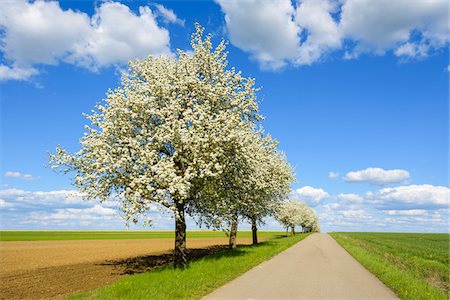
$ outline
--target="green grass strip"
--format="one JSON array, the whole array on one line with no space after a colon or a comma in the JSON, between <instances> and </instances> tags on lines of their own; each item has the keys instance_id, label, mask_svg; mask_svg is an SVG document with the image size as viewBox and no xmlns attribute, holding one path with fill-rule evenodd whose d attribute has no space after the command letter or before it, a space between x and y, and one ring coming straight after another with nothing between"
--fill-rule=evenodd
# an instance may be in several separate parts
<instances>
[{"instance_id":1,"label":"green grass strip","mask_svg":"<svg viewBox=\"0 0 450 300\"><path fill-rule=\"evenodd\" d=\"M293 236L274 239L252 246L240 246L234 250L224 250L197 260L191 262L186 269L180 270L169 266L156 270L123 278L112 284L86 293L72 296L67 299L186 299L198 299L237 277L252 268L263 262L307 237L310 234L298 234Z\"/></svg>"},{"instance_id":2,"label":"green grass strip","mask_svg":"<svg viewBox=\"0 0 450 300\"><path fill-rule=\"evenodd\" d=\"M96 240L119 239L144 239L167 238L174 238L174 230L161 231L145 230L123 230L121 231L0 231L0 241L32 241L55 240ZM227 238L226 234L222 231L202 230L187 231L187 238ZM261 238L276 238L281 236L285 233L278 231L258 231L258 236ZM251 231L239 231L239 237L246 238L251 238Z\"/></svg>"},{"instance_id":3,"label":"green grass strip","mask_svg":"<svg viewBox=\"0 0 450 300\"><path fill-rule=\"evenodd\" d=\"M333 238L357 260L367 269L377 277L392 290L402 299L421 300L448 299L448 295L424 281L416 277L412 271L407 269L402 269L389 261L379 252L376 245L370 243L367 247L363 247L364 243L362 243L357 238L353 238L352 234L340 233L329 233ZM395 251L388 253L395 256Z\"/></svg>"}]
</instances>

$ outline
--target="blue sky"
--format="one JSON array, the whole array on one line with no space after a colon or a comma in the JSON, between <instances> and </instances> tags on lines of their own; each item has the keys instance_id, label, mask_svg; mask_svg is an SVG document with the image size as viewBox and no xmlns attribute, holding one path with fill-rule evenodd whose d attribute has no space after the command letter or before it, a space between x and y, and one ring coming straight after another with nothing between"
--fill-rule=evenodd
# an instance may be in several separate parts
<instances>
[{"instance_id":1,"label":"blue sky","mask_svg":"<svg viewBox=\"0 0 450 300\"><path fill-rule=\"evenodd\" d=\"M48 155L59 144L76 151L86 121L81 113L89 112L104 96L107 89L116 87L128 60L152 54L172 55L177 48L189 50L189 37L198 21L217 43L223 38L229 40L229 64L254 78L262 89L258 95L266 131L278 139L290 162L296 169L297 178L291 197L309 203L319 215L324 231L403 231L448 232L448 80L449 70L447 1L368 0L272 1L219 1L215 2L200 1L134 2L73 1L55 2L10 1L0 13L1 161L1 229L124 229L120 216L114 216L114 204L99 205L94 202L83 202L73 190L70 179L47 168ZM154 211L154 229L172 229L173 223L169 216ZM265 228L282 229L271 218ZM189 228L196 228L192 219Z\"/></svg>"}]
</instances>

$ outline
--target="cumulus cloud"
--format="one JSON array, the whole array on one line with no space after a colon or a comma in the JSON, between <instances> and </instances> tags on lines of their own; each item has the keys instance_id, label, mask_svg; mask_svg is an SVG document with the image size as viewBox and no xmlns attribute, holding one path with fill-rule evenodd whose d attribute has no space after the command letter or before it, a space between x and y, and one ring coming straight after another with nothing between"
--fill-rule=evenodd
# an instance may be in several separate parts
<instances>
[{"instance_id":1,"label":"cumulus cloud","mask_svg":"<svg viewBox=\"0 0 450 300\"><path fill-rule=\"evenodd\" d=\"M336 198L343 201L321 204L315 207L321 221L321 226L324 230L341 231L379 231L444 232L448 231L448 217L449 219L448 203L449 189L445 187L429 185L421 185L419 186L412 185L393 188L387 188L381 189L375 192L369 192L362 195L352 194L339 194Z\"/></svg>"},{"instance_id":2,"label":"cumulus cloud","mask_svg":"<svg viewBox=\"0 0 450 300\"><path fill-rule=\"evenodd\" d=\"M25 218L20 218L16 221L18 226L25 226L25 228L34 227L41 229L58 229L97 228L111 229L111 227L116 228L120 228L123 223L117 215L116 209L106 208L98 204L85 208L63 208L51 210L39 210L27 212Z\"/></svg>"},{"instance_id":3,"label":"cumulus cloud","mask_svg":"<svg viewBox=\"0 0 450 300\"><path fill-rule=\"evenodd\" d=\"M32 67L24 67L12 66L0 65L0 80L4 80L8 79L13 80L25 80L29 78L38 74L39 72L38 70Z\"/></svg>"},{"instance_id":4,"label":"cumulus cloud","mask_svg":"<svg viewBox=\"0 0 450 300\"><path fill-rule=\"evenodd\" d=\"M345 175L344 180L348 182L355 183L367 183L377 185L381 185L397 183L401 183L410 178L410 175L408 171L399 169L389 170L385 170L381 168L366 168L368 169L349 172Z\"/></svg>"},{"instance_id":5,"label":"cumulus cloud","mask_svg":"<svg viewBox=\"0 0 450 300\"><path fill-rule=\"evenodd\" d=\"M32 220L37 219L41 220L59 222L67 220L86 220L105 219L109 220L115 217L116 212L114 209L102 207L101 205L95 204L94 206L86 208L72 208L56 209L55 212L34 212L30 214Z\"/></svg>"},{"instance_id":6,"label":"cumulus cloud","mask_svg":"<svg viewBox=\"0 0 450 300\"><path fill-rule=\"evenodd\" d=\"M299 37L300 33L300 28L293 18L295 11L290 0L267 0L263 1L253 0L237 1L239 0L217 0L217 1L225 15L225 21L230 40L236 46L243 50L251 53L252 57L256 59L265 68L279 68L285 65L287 60L292 59L296 57L300 43Z\"/></svg>"},{"instance_id":7,"label":"cumulus cloud","mask_svg":"<svg viewBox=\"0 0 450 300\"><path fill-rule=\"evenodd\" d=\"M422 209L414 209L410 210L387 210L383 212L387 215L397 215L395 216L402 215L411 216L424 215L428 212L427 211Z\"/></svg>"},{"instance_id":8,"label":"cumulus cloud","mask_svg":"<svg viewBox=\"0 0 450 300\"><path fill-rule=\"evenodd\" d=\"M3 229L78 229L82 228L89 229L125 229L125 223L122 217L119 209L120 205L118 197L112 198L105 202L100 203L94 200L85 200L82 194L74 190L31 191L18 189L4 189L0 191L0 212L3 216L0 220L0 227ZM151 225L160 229L167 229L172 228L173 224L172 214L156 203L149 208L148 214L151 219ZM137 229L141 228L142 224L128 224ZM190 226L195 226L195 221L190 218L188 220Z\"/></svg>"},{"instance_id":9,"label":"cumulus cloud","mask_svg":"<svg viewBox=\"0 0 450 300\"><path fill-rule=\"evenodd\" d=\"M435 48L444 47L448 42L448 3L444 0L432 0L428 1L412 0L395 0L397 1L383 0L374 1L368 0L347 0L342 7L340 26L342 34L358 43L355 51L360 52L369 51L376 52L381 54L390 49L397 49L397 55L404 55L413 56L418 55L422 56L429 51ZM414 34L418 36L414 45L411 44ZM412 48L418 49L423 48L420 52Z\"/></svg>"},{"instance_id":10,"label":"cumulus cloud","mask_svg":"<svg viewBox=\"0 0 450 300\"><path fill-rule=\"evenodd\" d=\"M424 57L436 50L446 47L449 40L449 34L447 1L443 0L422 1L418 0L379 1L361 0L334 1L328 0L299 0L295 1L285 0L281 1L269 0L260 1L250 0L238 1L216 0L225 15L226 26L231 42L236 46L247 52L260 63L263 68L279 68L287 64L298 65L308 65L321 60L326 54L336 50L345 50L344 58L349 59L355 58L364 52L382 54L388 51L393 51L395 55L403 57Z\"/></svg>"},{"instance_id":11,"label":"cumulus cloud","mask_svg":"<svg viewBox=\"0 0 450 300\"><path fill-rule=\"evenodd\" d=\"M329 195L325 190L324 190L320 188L314 188L310 186L304 186L304 187L296 189L291 195L292 198L298 198L302 201L303 201L312 206L313 206L317 205L320 201L330 196Z\"/></svg>"},{"instance_id":12,"label":"cumulus cloud","mask_svg":"<svg viewBox=\"0 0 450 300\"><path fill-rule=\"evenodd\" d=\"M4 177L11 178L29 179L33 179L33 176L30 174L25 174L20 172L14 171L7 171L6 173L5 171Z\"/></svg>"},{"instance_id":13,"label":"cumulus cloud","mask_svg":"<svg viewBox=\"0 0 450 300\"><path fill-rule=\"evenodd\" d=\"M421 185L413 185L401 186L390 188L383 188L376 192L368 192L365 197L373 204L383 209L396 209L400 210L417 209L434 209L448 207L449 203L450 189L444 186L436 186L428 184Z\"/></svg>"},{"instance_id":14,"label":"cumulus cloud","mask_svg":"<svg viewBox=\"0 0 450 300\"><path fill-rule=\"evenodd\" d=\"M342 193L337 196L337 198L340 200L357 203L362 203L364 199L362 196L355 194L351 193L347 194Z\"/></svg>"},{"instance_id":15,"label":"cumulus cloud","mask_svg":"<svg viewBox=\"0 0 450 300\"><path fill-rule=\"evenodd\" d=\"M331 179L336 179L339 175L339 173L338 172L334 172L332 171L328 173L328 178Z\"/></svg>"},{"instance_id":16,"label":"cumulus cloud","mask_svg":"<svg viewBox=\"0 0 450 300\"><path fill-rule=\"evenodd\" d=\"M0 66L0 80L14 79L19 80L26 80L39 73L38 66L45 65L56 65L63 61L69 63L96 71L100 68L118 64L124 64L129 60L138 57L142 58L150 54L170 54L170 40L168 30L158 25L156 16L148 6L139 7L139 14L134 13L126 5L115 2L106 2L97 7L93 16L89 16L85 13L68 9L62 9L58 2L36 1L31 3L24 0L6 0L0 12L0 27L2 31L0 38L0 49L3 54L3 62ZM164 11L166 19L171 18L168 11ZM162 12L162 5L158 11Z\"/></svg>"},{"instance_id":17,"label":"cumulus cloud","mask_svg":"<svg viewBox=\"0 0 450 300\"><path fill-rule=\"evenodd\" d=\"M163 18L163 21L167 23L172 23L177 24L181 26L183 26L185 25L185 21L178 18L175 13L171 10L166 8L162 5L158 4L155 4L156 9L157 9L156 13Z\"/></svg>"},{"instance_id":18,"label":"cumulus cloud","mask_svg":"<svg viewBox=\"0 0 450 300\"><path fill-rule=\"evenodd\" d=\"M73 229L92 226L99 228L107 228L113 224L116 228L124 223L117 214L117 203L113 201L100 204L94 201L89 201L83 200L82 194L76 191L72 190L36 191L30 191L18 189L5 189L0 191L0 210L2 210L2 216L1 225L3 229L28 229L32 228L39 229Z\"/></svg>"},{"instance_id":19,"label":"cumulus cloud","mask_svg":"<svg viewBox=\"0 0 450 300\"><path fill-rule=\"evenodd\" d=\"M62 206L70 204L72 205L81 204L85 204L81 193L73 190L66 190L44 191L29 191L18 189L4 189L0 191L0 198L7 200L11 203L14 203L20 205L52 206Z\"/></svg>"},{"instance_id":20,"label":"cumulus cloud","mask_svg":"<svg viewBox=\"0 0 450 300\"><path fill-rule=\"evenodd\" d=\"M302 32L307 36L299 48L298 54L294 61L295 64L300 65L309 65L320 59L323 54L331 50L340 48L342 43L341 36L338 26L331 15L336 12L338 8L337 4L327 0L302 0L298 5L295 16L295 19L298 25L302 28Z\"/></svg>"},{"instance_id":21,"label":"cumulus cloud","mask_svg":"<svg viewBox=\"0 0 450 300\"><path fill-rule=\"evenodd\" d=\"M8 202L3 199L0 199L0 209L10 208L13 207L13 204L12 204Z\"/></svg>"},{"instance_id":22,"label":"cumulus cloud","mask_svg":"<svg viewBox=\"0 0 450 300\"><path fill-rule=\"evenodd\" d=\"M428 48L424 45L422 44L410 43L408 42L398 47L394 52L395 55L401 57L408 57L412 58L419 57L423 57L427 56L428 52Z\"/></svg>"}]
</instances>

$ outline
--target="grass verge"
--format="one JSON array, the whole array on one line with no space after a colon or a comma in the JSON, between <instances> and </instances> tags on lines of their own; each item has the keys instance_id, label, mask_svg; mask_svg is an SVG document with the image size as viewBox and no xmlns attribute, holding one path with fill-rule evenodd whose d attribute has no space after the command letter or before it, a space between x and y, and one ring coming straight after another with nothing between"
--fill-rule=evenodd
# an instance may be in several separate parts
<instances>
[{"instance_id":1,"label":"grass verge","mask_svg":"<svg viewBox=\"0 0 450 300\"><path fill-rule=\"evenodd\" d=\"M275 255L307 237L310 234L298 234L293 236L274 239L252 246L240 246L234 250L224 250L191 262L187 268L183 270L175 269L170 266L164 267L160 269L124 278L110 285L82 294L70 296L68 299L186 299L198 299L242 274L257 265L267 260Z\"/></svg>"},{"instance_id":2,"label":"grass verge","mask_svg":"<svg viewBox=\"0 0 450 300\"><path fill-rule=\"evenodd\" d=\"M449 234L421 234L399 233L330 233L332 237L356 259L390 288L402 299L448 299L449 287Z\"/></svg>"},{"instance_id":3,"label":"grass verge","mask_svg":"<svg viewBox=\"0 0 450 300\"><path fill-rule=\"evenodd\" d=\"M94 240L117 239L144 239L167 238L175 238L174 230L161 231L145 230L133 230L111 231L81 231L0 231L0 241L29 241L52 240ZM227 238L226 234L222 231L202 230L187 231L187 238ZM261 238L265 238L269 239L281 237L285 233L278 231L258 231L258 236ZM239 231L238 236L245 238L251 238L251 231Z\"/></svg>"}]
</instances>

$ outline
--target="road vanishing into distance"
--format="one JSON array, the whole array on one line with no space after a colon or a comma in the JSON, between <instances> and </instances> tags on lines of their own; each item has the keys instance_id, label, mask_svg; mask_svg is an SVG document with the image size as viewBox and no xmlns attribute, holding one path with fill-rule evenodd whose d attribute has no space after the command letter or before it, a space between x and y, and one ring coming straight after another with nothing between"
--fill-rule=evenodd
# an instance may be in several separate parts
<instances>
[{"instance_id":1,"label":"road vanishing into distance","mask_svg":"<svg viewBox=\"0 0 450 300\"><path fill-rule=\"evenodd\" d=\"M398 299L398 297L379 280L368 271L339 245L332 237L324 233L318 233L310 236L267 261L261 264L203 298L204 300L221 299L342 299L348 300L353 299L357 300L366 299Z\"/></svg>"}]
</instances>

